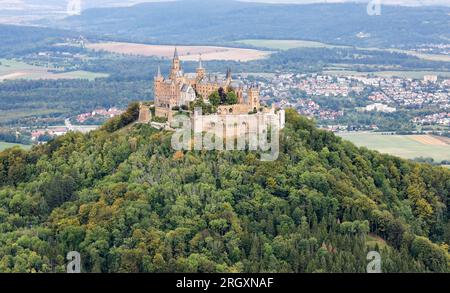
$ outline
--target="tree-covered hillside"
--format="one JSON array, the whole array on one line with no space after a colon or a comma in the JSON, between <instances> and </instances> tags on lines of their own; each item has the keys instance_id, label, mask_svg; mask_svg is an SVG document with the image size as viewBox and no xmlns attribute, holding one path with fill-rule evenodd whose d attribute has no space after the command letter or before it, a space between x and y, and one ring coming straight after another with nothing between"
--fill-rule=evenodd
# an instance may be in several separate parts
<instances>
[{"instance_id":1,"label":"tree-covered hillside","mask_svg":"<svg viewBox=\"0 0 450 293\"><path fill-rule=\"evenodd\" d=\"M0 272L61 272L65 270L65 255L72 250L80 251L84 272L366 272L368 250L381 251L383 272L449 272L450 226L448 220L448 197L450 190L450 170L410 162L358 148L328 132L317 130L311 122L292 111L287 112L287 128L282 132L280 158L274 162L261 162L255 152L174 152L170 146L171 133L158 131L146 125L135 124L122 127L137 117L136 104L123 116L112 121L103 129L86 135L71 133L27 152L13 148L0 154Z\"/></svg>"},{"instance_id":2,"label":"tree-covered hillside","mask_svg":"<svg viewBox=\"0 0 450 293\"><path fill-rule=\"evenodd\" d=\"M29 53L47 49L52 44L60 42L66 38L75 38L79 37L79 33L64 30L49 28L24 26L8 25L0 24L0 57L14 57L18 55L23 55Z\"/></svg>"},{"instance_id":3,"label":"tree-covered hillside","mask_svg":"<svg viewBox=\"0 0 450 293\"><path fill-rule=\"evenodd\" d=\"M109 36L118 39L142 42L177 44L194 44L217 43L245 39L302 39L319 41L327 43L351 45L367 47L401 47L427 43L443 43L450 37L448 32L450 7L407 7L383 5L380 16L369 16L367 12L367 4L343 3L325 3L305 5L290 4L251 3L242 1L220 0L182 0L139 4L132 7L86 9L80 16L69 17L49 25Z\"/></svg>"}]
</instances>

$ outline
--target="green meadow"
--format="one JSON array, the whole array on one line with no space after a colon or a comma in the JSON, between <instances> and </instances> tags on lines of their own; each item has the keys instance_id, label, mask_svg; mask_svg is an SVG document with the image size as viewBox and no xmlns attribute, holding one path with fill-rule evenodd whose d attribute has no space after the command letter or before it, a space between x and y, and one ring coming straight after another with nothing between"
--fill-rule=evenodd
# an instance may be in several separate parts
<instances>
[{"instance_id":1,"label":"green meadow","mask_svg":"<svg viewBox=\"0 0 450 293\"><path fill-rule=\"evenodd\" d=\"M297 48L333 48L340 47L344 48L346 46L339 46L331 45L319 42L302 40L267 40L249 39L247 40L240 40L235 42L237 43L244 44L256 47L265 48L275 50L287 50Z\"/></svg>"},{"instance_id":2,"label":"green meadow","mask_svg":"<svg viewBox=\"0 0 450 293\"><path fill-rule=\"evenodd\" d=\"M369 149L376 150L382 153L393 155L407 159L413 159L423 157L433 158L435 162L441 162L445 160L450 160L450 145L430 145L422 143L412 138L412 136L404 135L383 135L374 133L360 132L353 133L338 133L339 136L346 140L350 141L360 147L366 147Z\"/></svg>"},{"instance_id":3,"label":"green meadow","mask_svg":"<svg viewBox=\"0 0 450 293\"><path fill-rule=\"evenodd\" d=\"M18 146L25 149L30 149L31 147L30 145L26 145L18 144L3 142L0 141L0 151L2 151L8 148L12 148L13 147Z\"/></svg>"},{"instance_id":4,"label":"green meadow","mask_svg":"<svg viewBox=\"0 0 450 293\"><path fill-rule=\"evenodd\" d=\"M15 60L7 59L0 59L0 81L6 80L23 79L84 79L93 80L97 78L105 78L109 76L108 74L89 72L85 71L59 72L50 72L54 69L40 66L36 66Z\"/></svg>"}]
</instances>

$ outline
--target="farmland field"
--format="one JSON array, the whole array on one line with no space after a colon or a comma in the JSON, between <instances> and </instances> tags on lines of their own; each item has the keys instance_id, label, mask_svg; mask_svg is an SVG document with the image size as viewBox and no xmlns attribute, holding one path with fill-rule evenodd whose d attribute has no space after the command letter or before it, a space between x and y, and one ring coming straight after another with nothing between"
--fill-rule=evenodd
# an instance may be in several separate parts
<instances>
[{"instance_id":1,"label":"farmland field","mask_svg":"<svg viewBox=\"0 0 450 293\"><path fill-rule=\"evenodd\" d=\"M344 139L352 142L358 146L362 147L363 146L380 152L397 156L407 159L412 159L420 157L424 157L433 158L437 162L441 162L445 160L450 160L450 144L443 139L428 135L386 135L364 132L358 132L354 133L338 133L338 135Z\"/></svg>"},{"instance_id":2,"label":"farmland field","mask_svg":"<svg viewBox=\"0 0 450 293\"><path fill-rule=\"evenodd\" d=\"M340 47L345 48L345 46L339 46L331 45L319 42L302 40L259 40L255 39L253 40L240 40L235 42L239 44L244 44L257 47L266 48L274 50L287 50L297 48L333 48Z\"/></svg>"},{"instance_id":3,"label":"farmland field","mask_svg":"<svg viewBox=\"0 0 450 293\"><path fill-rule=\"evenodd\" d=\"M231 61L243 61L243 62L261 59L268 57L272 52L248 49L224 47L204 46L177 46L181 61L197 61L200 53L201 54L204 61L218 60ZM162 57L165 58L170 58L173 56L174 46L164 45L152 45L132 43L112 42L107 42L103 43L97 43L87 44L87 48L97 51L104 51L121 54Z\"/></svg>"},{"instance_id":4,"label":"farmland field","mask_svg":"<svg viewBox=\"0 0 450 293\"><path fill-rule=\"evenodd\" d=\"M92 80L96 78L102 78L109 76L106 74L83 71L64 72L58 73L50 72L48 68L26 64L26 63L14 60L0 59L0 82L5 80L24 79L85 79Z\"/></svg>"},{"instance_id":5,"label":"farmland field","mask_svg":"<svg viewBox=\"0 0 450 293\"><path fill-rule=\"evenodd\" d=\"M354 48L350 46L335 45L312 41L300 40L269 40L252 39L248 40L240 40L235 42L252 46L274 50L287 50L297 48ZM398 53L402 53L416 57L424 60L435 61L439 61L450 62L450 56L446 55L433 54L429 54L421 53L410 50L391 49L375 48L371 48L353 47L359 50L380 51L393 52Z\"/></svg>"},{"instance_id":6,"label":"farmland field","mask_svg":"<svg viewBox=\"0 0 450 293\"><path fill-rule=\"evenodd\" d=\"M2 151L8 148L14 147L15 146L19 146L25 149L27 149L31 148L31 146L25 145L17 144L2 142L0 140L0 151Z\"/></svg>"}]
</instances>

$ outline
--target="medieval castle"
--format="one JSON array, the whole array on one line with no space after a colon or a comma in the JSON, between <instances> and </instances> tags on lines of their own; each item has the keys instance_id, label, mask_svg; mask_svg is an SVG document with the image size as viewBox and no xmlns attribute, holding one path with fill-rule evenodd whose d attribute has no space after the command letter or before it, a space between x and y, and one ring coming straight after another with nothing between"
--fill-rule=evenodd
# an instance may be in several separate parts
<instances>
[{"instance_id":1,"label":"medieval castle","mask_svg":"<svg viewBox=\"0 0 450 293\"><path fill-rule=\"evenodd\" d=\"M200 55L198 67L195 73L184 73L181 65L181 61L179 57L178 51L175 47L171 70L168 78L163 77L159 65L154 81L154 115L159 118L165 118L170 126L173 116L181 109L189 109L193 102L202 99L207 104L209 104L209 97L216 92L222 92L226 94L232 90L237 98L237 103L229 105L222 104L217 106L217 112L211 115L207 115L209 120L214 120L215 118L229 116L246 116L250 114L269 116L270 115L276 115L280 123L280 127L284 128L284 111L280 110L277 114L274 108L261 107L260 102L259 87L255 85L246 86L240 82L233 81L230 68L228 69L225 78L221 77L208 75L204 67ZM149 123L153 118L149 107L142 104L139 119L140 123ZM195 113L192 117L198 121L199 117Z\"/></svg>"}]
</instances>

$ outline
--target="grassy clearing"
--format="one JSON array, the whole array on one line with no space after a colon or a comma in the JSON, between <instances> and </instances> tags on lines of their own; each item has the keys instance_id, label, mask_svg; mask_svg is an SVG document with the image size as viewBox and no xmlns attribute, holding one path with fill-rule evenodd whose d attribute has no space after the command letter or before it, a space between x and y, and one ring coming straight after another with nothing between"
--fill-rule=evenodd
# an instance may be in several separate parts
<instances>
[{"instance_id":1,"label":"grassy clearing","mask_svg":"<svg viewBox=\"0 0 450 293\"><path fill-rule=\"evenodd\" d=\"M389 49L385 49L371 48L368 50L377 50L395 52L402 53L417 57L417 58L430 61L449 62L450 62L450 56L446 55L434 54L429 54L421 53L409 50Z\"/></svg>"},{"instance_id":2,"label":"grassy clearing","mask_svg":"<svg viewBox=\"0 0 450 293\"><path fill-rule=\"evenodd\" d=\"M68 113L71 111L68 109L64 110L60 109L31 109L27 111L26 109L22 109L20 110L0 111L0 123L8 122L12 120L16 120L35 116L48 115L52 115Z\"/></svg>"},{"instance_id":3,"label":"grassy clearing","mask_svg":"<svg viewBox=\"0 0 450 293\"><path fill-rule=\"evenodd\" d=\"M12 143L2 142L0 140L0 152L6 149L11 148L17 146L18 146L24 149L30 149L31 147L30 145L16 144Z\"/></svg>"},{"instance_id":4,"label":"grassy clearing","mask_svg":"<svg viewBox=\"0 0 450 293\"><path fill-rule=\"evenodd\" d=\"M382 249L388 246L387 245L385 241L380 237L373 234L369 234L366 238L366 245L370 248L374 249L377 243L379 245L377 246L381 249Z\"/></svg>"},{"instance_id":5,"label":"grassy clearing","mask_svg":"<svg viewBox=\"0 0 450 293\"><path fill-rule=\"evenodd\" d=\"M362 147L362 146L384 153L393 155L407 159L412 159L420 157L432 157L436 162L440 162L444 160L450 160L450 145L433 145L424 143L417 139L417 136L399 135L383 135L374 133L362 132L357 132L355 133L337 133L344 139L350 141L358 146Z\"/></svg>"},{"instance_id":6,"label":"grassy clearing","mask_svg":"<svg viewBox=\"0 0 450 293\"><path fill-rule=\"evenodd\" d=\"M83 79L94 80L97 78L106 78L110 75L109 74L99 73L90 72L86 71L71 71L73 72L69 72L54 74L50 77L53 79Z\"/></svg>"},{"instance_id":7,"label":"grassy clearing","mask_svg":"<svg viewBox=\"0 0 450 293\"><path fill-rule=\"evenodd\" d=\"M345 46L339 46L331 45L319 42L302 40L263 40L250 39L246 40L240 40L235 43L248 45L263 48L274 50L287 50L297 48L336 48L338 47L345 48Z\"/></svg>"},{"instance_id":8,"label":"grassy clearing","mask_svg":"<svg viewBox=\"0 0 450 293\"><path fill-rule=\"evenodd\" d=\"M54 69L50 68L31 65L19 61L7 59L0 59L0 82L5 80L24 79L84 79L93 80L97 78L105 78L109 76L108 74L88 72L86 71L62 72L58 73L48 71Z\"/></svg>"}]
</instances>

